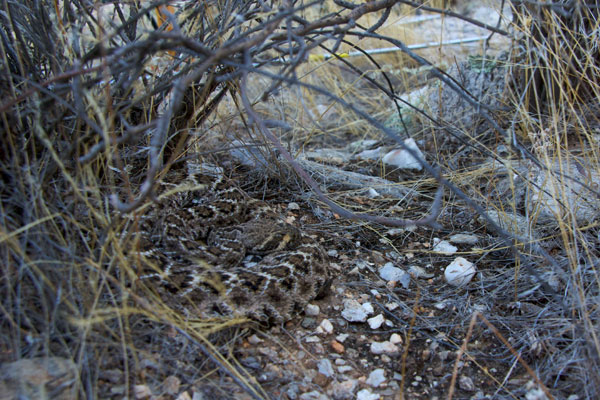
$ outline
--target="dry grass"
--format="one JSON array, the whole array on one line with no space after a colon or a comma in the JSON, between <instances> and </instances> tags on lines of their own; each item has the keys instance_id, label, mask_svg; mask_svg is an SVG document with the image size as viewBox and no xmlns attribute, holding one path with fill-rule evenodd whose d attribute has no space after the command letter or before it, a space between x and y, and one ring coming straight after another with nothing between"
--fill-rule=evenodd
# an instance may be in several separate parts
<instances>
[{"instance_id":1,"label":"dry grass","mask_svg":"<svg viewBox=\"0 0 600 400\"><path fill-rule=\"evenodd\" d=\"M227 396L235 383L256 399L270 397L238 364L230 350L244 332L241 320L187 320L136 280L139 262L133 234L138 219L151 198L143 182L153 182L178 161L198 152L206 155L210 143L226 147L234 138L265 140L251 125L239 95L243 50L224 56L205 68L202 63L208 54L168 32L155 36L146 16L126 25L112 12L98 20L96 9L70 17L56 14L55 2L9 1L1 6L4 35L0 48L2 139L0 146L0 256L2 261L0 361L58 355L75 361L80 372L71 391L73 397L105 397L110 386L101 371L123 371L122 396L133 397L136 384L178 373L183 381L210 385L216 396ZM467 145L444 147L429 124L419 125L412 135L432 144L428 159L437 161L452 190L447 192L442 220L451 234L454 215L475 214L476 206L506 214L525 213L533 228L514 237L508 227L489 236L488 246L465 252L490 268L471 293L491 324L513 340L493 350L495 356L514 362L513 348L558 399L572 392L591 399L600 393L598 319L600 229L597 216L581 220L569 195L569 187L585 188L587 202L600 203L599 107L597 14L576 31L543 6L538 14L520 11L510 75L513 79L501 123L507 138L492 129L476 134L461 126ZM407 72L418 63L401 53L320 61L289 60L291 72L272 62L251 73L247 91L256 111L265 118L285 121L292 128L281 132L280 139L296 151L317 146L344 147L350 140L375 139L391 142L378 126L338 102L340 98L382 123L395 111L395 98L367 79L401 93L422 85ZM230 36L255 38L258 18L234 27L235 15L201 1L178 16L184 36L203 35L201 42L215 54ZM510 197L520 190L512 178L504 198L490 193L499 180L498 165L474 163L495 156L508 170L505 175L522 180L528 194L541 183L513 165L530 155L529 162L547 173L548 197L537 202L555 202L553 219L542 219L539 205L528 210ZM405 6L393 8L391 16L377 32L381 37L360 37L350 28L336 52L391 47L385 36L411 44L421 42L401 24L413 9ZM446 335L448 326L468 327L473 307L458 308L428 318L413 312L412 329ZM405 312L457 296L452 288L423 288ZM330 1L297 10L296 14L309 21L347 11ZM311 54L327 54L317 41L330 50L337 44L330 31L303 35ZM252 55L255 62L280 51L264 39ZM427 192L437 181L426 174L404 184ZM370 27L382 16L380 11L362 16L355 23ZM58 8L61 14L81 7L77 1L62 1ZM152 377L140 372L149 361L160 364ZM463 348L473 360L488 350L468 348L466 339ZM511 313L509 308L533 304L536 312ZM264 72L286 78L279 91L272 90L275 79ZM488 328L480 326L478 337L495 341ZM455 64L449 53L431 64ZM174 87L181 89L184 107L178 108ZM437 120L435 126L451 128L454 121ZM371 212L385 212L386 202L378 207L364 206ZM120 212L137 201L141 204L131 212ZM535 32L535 20L544 28L543 36ZM498 145L509 147L508 155L499 154ZM124 19L135 15L123 4ZM504 382L488 373L501 390ZM435 258L428 249L415 253ZM186 81L195 71L203 71L194 80ZM454 189L469 194L470 203ZM468 225L483 232L482 223ZM193 349L183 357L179 348ZM307 86L321 87L328 96ZM458 350L461 341L449 339ZM18 13L25 6L31 13ZM286 37L276 43L287 45Z\"/></svg>"}]
</instances>

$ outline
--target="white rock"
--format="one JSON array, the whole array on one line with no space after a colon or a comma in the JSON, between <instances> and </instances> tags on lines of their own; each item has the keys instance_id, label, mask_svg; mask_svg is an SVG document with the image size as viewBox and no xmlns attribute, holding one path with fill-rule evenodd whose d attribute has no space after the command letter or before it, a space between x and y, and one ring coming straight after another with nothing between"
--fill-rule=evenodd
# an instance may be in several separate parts
<instances>
[{"instance_id":1,"label":"white rock","mask_svg":"<svg viewBox=\"0 0 600 400\"><path fill-rule=\"evenodd\" d=\"M375 387L379 387L382 383L386 381L385 374L385 370L380 368L372 371L369 376L366 382L369 386Z\"/></svg>"},{"instance_id":2,"label":"white rock","mask_svg":"<svg viewBox=\"0 0 600 400\"><path fill-rule=\"evenodd\" d=\"M316 336L309 336L304 339L306 343L316 343L320 342L320 338Z\"/></svg>"},{"instance_id":3,"label":"white rock","mask_svg":"<svg viewBox=\"0 0 600 400\"><path fill-rule=\"evenodd\" d=\"M406 290L410 283L410 275L406 272L400 268L396 267L391 262L387 262L379 271L379 274L381 278L387 281L394 281L399 282Z\"/></svg>"},{"instance_id":4,"label":"white rock","mask_svg":"<svg viewBox=\"0 0 600 400\"><path fill-rule=\"evenodd\" d=\"M336 340L341 343L343 343L349 336L349 334L343 333L345 334L340 334L336 336Z\"/></svg>"},{"instance_id":5,"label":"white rock","mask_svg":"<svg viewBox=\"0 0 600 400\"><path fill-rule=\"evenodd\" d=\"M381 196L375 189L371 188L369 188L368 193L369 198L376 198Z\"/></svg>"},{"instance_id":6,"label":"white rock","mask_svg":"<svg viewBox=\"0 0 600 400\"><path fill-rule=\"evenodd\" d=\"M287 207L287 209L291 211L295 211L300 210L300 206L296 203L294 202L290 202Z\"/></svg>"},{"instance_id":7,"label":"white rock","mask_svg":"<svg viewBox=\"0 0 600 400\"><path fill-rule=\"evenodd\" d=\"M320 309L318 305L308 304L305 309L305 314L308 316L318 316L320 312Z\"/></svg>"},{"instance_id":8,"label":"white rock","mask_svg":"<svg viewBox=\"0 0 600 400\"><path fill-rule=\"evenodd\" d=\"M376 329L380 328L383 323L384 323L385 319L382 314L378 314L377 316L370 318L367 321L371 329Z\"/></svg>"},{"instance_id":9,"label":"white rock","mask_svg":"<svg viewBox=\"0 0 600 400\"><path fill-rule=\"evenodd\" d=\"M327 400L328 398L326 395L322 394L315 390L316 391L307 392L300 395L299 398L301 400Z\"/></svg>"},{"instance_id":10,"label":"white rock","mask_svg":"<svg viewBox=\"0 0 600 400\"><path fill-rule=\"evenodd\" d=\"M354 393L359 383L355 380L351 379L341 382L334 382L332 385L332 395L335 400L348 400L354 398Z\"/></svg>"},{"instance_id":11,"label":"white rock","mask_svg":"<svg viewBox=\"0 0 600 400\"><path fill-rule=\"evenodd\" d=\"M469 244L473 245L477 243L479 240L478 236L461 233L457 234L455 234L451 236L450 235L449 241L453 243L462 244Z\"/></svg>"},{"instance_id":12,"label":"white rock","mask_svg":"<svg viewBox=\"0 0 600 400\"><path fill-rule=\"evenodd\" d=\"M353 370L353 367L348 365L343 365L345 366L339 366L338 368L338 372L343 374L344 373L349 372Z\"/></svg>"},{"instance_id":13,"label":"white rock","mask_svg":"<svg viewBox=\"0 0 600 400\"><path fill-rule=\"evenodd\" d=\"M362 307L367 314L368 315L370 315L374 313L374 310L372 305L370 302L366 302L362 304Z\"/></svg>"},{"instance_id":14,"label":"white rock","mask_svg":"<svg viewBox=\"0 0 600 400\"><path fill-rule=\"evenodd\" d=\"M367 313L361 304L355 300L349 299L344 301L344 308L341 314L343 318L350 322L365 322L367 318Z\"/></svg>"},{"instance_id":15,"label":"white rock","mask_svg":"<svg viewBox=\"0 0 600 400\"><path fill-rule=\"evenodd\" d=\"M376 354L394 354L398 353L400 349L394 344L388 341L383 341L385 342L372 342L370 347L371 353Z\"/></svg>"},{"instance_id":16,"label":"white rock","mask_svg":"<svg viewBox=\"0 0 600 400\"><path fill-rule=\"evenodd\" d=\"M461 286L466 284L472 279L476 272L476 268L474 264L465 259L461 257L457 257L453 262L446 267L444 275L446 280L450 285L457 286Z\"/></svg>"},{"instance_id":17,"label":"white rock","mask_svg":"<svg viewBox=\"0 0 600 400\"><path fill-rule=\"evenodd\" d=\"M134 385L133 389L134 397L137 399L144 399L148 398L152 396L152 392L150 388L146 385Z\"/></svg>"},{"instance_id":18,"label":"white rock","mask_svg":"<svg viewBox=\"0 0 600 400\"><path fill-rule=\"evenodd\" d=\"M433 238L434 244L433 251L443 254L447 254L448 255L453 254L459 249L455 246L451 245L448 241L442 240L438 238Z\"/></svg>"},{"instance_id":19,"label":"white rock","mask_svg":"<svg viewBox=\"0 0 600 400\"><path fill-rule=\"evenodd\" d=\"M475 386L472 379L470 377L462 375L459 379L459 386L462 390L469 391L473 391L475 390Z\"/></svg>"},{"instance_id":20,"label":"white rock","mask_svg":"<svg viewBox=\"0 0 600 400\"><path fill-rule=\"evenodd\" d=\"M373 394L370 390L366 389L361 389L357 394L356 399L359 400L379 400L380 396L377 394Z\"/></svg>"},{"instance_id":21,"label":"white rock","mask_svg":"<svg viewBox=\"0 0 600 400\"><path fill-rule=\"evenodd\" d=\"M334 328L331 322L327 319L323 319L319 326L323 331L324 333L329 334L333 333L333 330Z\"/></svg>"},{"instance_id":22,"label":"white rock","mask_svg":"<svg viewBox=\"0 0 600 400\"><path fill-rule=\"evenodd\" d=\"M390 337L389 341L393 344L401 344L403 341L402 336L396 333L393 333Z\"/></svg>"},{"instance_id":23,"label":"white rock","mask_svg":"<svg viewBox=\"0 0 600 400\"><path fill-rule=\"evenodd\" d=\"M192 398L187 391L184 391L176 397L176 400L192 400Z\"/></svg>"},{"instance_id":24,"label":"white rock","mask_svg":"<svg viewBox=\"0 0 600 400\"><path fill-rule=\"evenodd\" d=\"M396 302L389 302L391 303L386 303L385 306L389 311L392 311L398 308L399 306L400 305Z\"/></svg>"},{"instance_id":25,"label":"white rock","mask_svg":"<svg viewBox=\"0 0 600 400\"><path fill-rule=\"evenodd\" d=\"M329 359L322 359L318 362L317 366L318 368L318 372L326 376L327 377L332 377L334 373L333 365Z\"/></svg>"},{"instance_id":26,"label":"white rock","mask_svg":"<svg viewBox=\"0 0 600 400\"><path fill-rule=\"evenodd\" d=\"M435 274L427 272L423 267L413 265L409 267L408 272L410 274L417 278L423 278L427 279L432 278Z\"/></svg>"},{"instance_id":27,"label":"white rock","mask_svg":"<svg viewBox=\"0 0 600 400\"><path fill-rule=\"evenodd\" d=\"M382 160L384 164L392 165L404 169L412 169L420 171L423 167L420 162L416 159L406 150L404 148L391 151L384 156ZM404 140L404 145L413 151L418 156L422 159L424 159L423 153L421 152L413 138L409 138Z\"/></svg>"},{"instance_id":28,"label":"white rock","mask_svg":"<svg viewBox=\"0 0 600 400\"><path fill-rule=\"evenodd\" d=\"M249 337L248 338L248 342L253 345L255 345L259 344L264 341L255 334L254 334Z\"/></svg>"}]
</instances>

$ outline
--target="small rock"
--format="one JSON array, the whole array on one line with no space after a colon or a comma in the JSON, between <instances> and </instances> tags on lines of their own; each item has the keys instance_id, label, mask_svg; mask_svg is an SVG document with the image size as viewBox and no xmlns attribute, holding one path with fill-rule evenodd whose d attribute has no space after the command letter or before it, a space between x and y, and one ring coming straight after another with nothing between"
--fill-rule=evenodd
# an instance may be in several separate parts
<instances>
[{"instance_id":1,"label":"small rock","mask_svg":"<svg viewBox=\"0 0 600 400\"><path fill-rule=\"evenodd\" d=\"M368 378L365 382L370 386L375 387L379 387L382 383L386 381L385 374L385 370L380 368L374 370L370 373Z\"/></svg>"},{"instance_id":2,"label":"small rock","mask_svg":"<svg viewBox=\"0 0 600 400\"><path fill-rule=\"evenodd\" d=\"M193 399L187 391L184 391L176 397L176 400L193 400Z\"/></svg>"},{"instance_id":3,"label":"small rock","mask_svg":"<svg viewBox=\"0 0 600 400\"><path fill-rule=\"evenodd\" d=\"M390 337L389 341L393 344L401 344L403 341L402 336L396 333L393 333Z\"/></svg>"},{"instance_id":4,"label":"small rock","mask_svg":"<svg viewBox=\"0 0 600 400\"><path fill-rule=\"evenodd\" d=\"M433 273L429 273L423 268L419 266L413 265L409 267L408 272L410 274L416 278L421 278L428 279L433 277L434 275Z\"/></svg>"},{"instance_id":5,"label":"small rock","mask_svg":"<svg viewBox=\"0 0 600 400\"><path fill-rule=\"evenodd\" d=\"M313 378L312 382L316 385L322 388L328 387L327 386L331 380L331 378L326 376L325 375L321 373L317 373L317 375Z\"/></svg>"},{"instance_id":6,"label":"small rock","mask_svg":"<svg viewBox=\"0 0 600 400\"><path fill-rule=\"evenodd\" d=\"M362 304L362 308L364 309L368 316L369 315L374 313L374 309L371 303L369 302L367 302Z\"/></svg>"},{"instance_id":7,"label":"small rock","mask_svg":"<svg viewBox=\"0 0 600 400\"><path fill-rule=\"evenodd\" d=\"M171 376L166 377L163 383L164 389L167 394L171 395L175 395L179 392L181 383L180 379L175 376L171 375Z\"/></svg>"},{"instance_id":8,"label":"small rock","mask_svg":"<svg viewBox=\"0 0 600 400\"><path fill-rule=\"evenodd\" d=\"M394 344L388 341L383 341L385 342L372 342L370 347L371 353L376 354L394 354L398 353L400 349Z\"/></svg>"},{"instance_id":9,"label":"small rock","mask_svg":"<svg viewBox=\"0 0 600 400\"><path fill-rule=\"evenodd\" d=\"M459 386L462 390L469 391L473 391L475 390L475 386L471 378L463 375L459 379Z\"/></svg>"},{"instance_id":10,"label":"small rock","mask_svg":"<svg viewBox=\"0 0 600 400\"><path fill-rule=\"evenodd\" d=\"M366 389L361 389L357 394L356 399L359 400L376 400L380 399L378 394L373 394L370 390Z\"/></svg>"},{"instance_id":11,"label":"small rock","mask_svg":"<svg viewBox=\"0 0 600 400\"><path fill-rule=\"evenodd\" d=\"M342 374L348 372L352 371L353 369L353 367L348 365L346 365L338 367L338 372Z\"/></svg>"},{"instance_id":12,"label":"small rock","mask_svg":"<svg viewBox=\"0 0 600 400\"><path fill-rule=\"evenodd\" d=\"M345 334L340 334L336 336L336 340L342 343L349 337L349 334L343 333Z\"/></svg>"},{"instance_id":13,"label":"small rock","mask_svg":"<svg viewBox=\"0 0 600 400\"><path fill-rule=\"evenodd\" d=\"M398 308L399 306L400 305L396 302L389 302L391 303L386 303L385 306L389 311L392 311Z\"/></svg>"},{"instance_id":14,"label":"small rock","mask_svg":"<svg viewBox=\"0 0 600 400\"><path fill-rule=\"evenodd\" d=\"M389 282L399 282L406 290L410 283L410 275L403 270L399 268L394 266L392 262L388 262L379 270L379 274L381 278Z\"/></svg>"},{"instance_id":15,"label":"small rock","mask_svg":"<svg viewBox=\"0 0 600 400\"><path fill-rule=\"evenodd\" d=\"M305 342L308 343L316 343L320 342L320 338L316 336L309 336L305 338Z\"/></svg>"},{"instance_id":16,"label":"small rock","mask_svg":"<svg viewBox=\"0 0 600 400\"><path fill-rule=\"evenodd\" d=\"M345 347L339 342L335 340L332 340L331 343L332 350L339 354L343 354L345 351Z\"/></svg>"},{"instance_id":17,"label":"small rock","mask_svg":"<svg viewBox=\"0 0 600 400\"><path fill-rule=\"evenodd\" d=\"M323 394L322 394L315 390L316 391L307 392L300 395L299 398L301 400L326 400L329 398Z\"/></svg>"},{"instance_id":18,"label":"small rock","mask_svg":"<svg viewBox=\"0 0 600 400\"><path fill-rule=\"evenodd\" d=\"M320 312L320 307L317 305L312 304L308 304L305 309L305 314L308 316L318 316Z\"/></svg>"},{"instance_id":19,"label":"small rock","mask_svg":"<svg viewBox=\"0 0 600 400\"><path fill-rule=\"evenodd\" d=\"M368 193L368 197L371 198L376 198L381 196L375 189L371 188L369 188Z\"/></svg>"},{"instance_id":20,"label":"small rock","mask_svg":"<svg viewBox=\"0 0 600 400\"><path fill-rule=\"evenodd\" d=\"M327 255L330 257L337 257L338 255L338 251L335 249L331 249L327 251Z\"/></svg>"},{"instance_id":21,"label":"small rock","mask_svg":"<svg viewBox=\"0 0 600 400\"><path fill-rule=\"evenodd\" d=\"M341 382L335 382L332 386L332 395L335 400L344 400L353 399L355 391L359 383L355 380L351 379Z\"/></svg>"},{"instance_id":22,"label":"small rock","mask_svg":"<svg viewBox=\"0 0 600 400\"><path fill-rule=\"evenodd\" d=\"M344 301L344 308L341 314L343 318L350 322L365 322L368 316L365 310L359 302L355 300L350 299Z\"/></svg>"},{"instance_id":23,"label":"small rock","mask_svg":"<svg viewBox=\"0 0 600 400\"><path fill-rule=\"evenodd\" d=\"M317 366L318 368L318 372L329 378L333 376L334 372L333 366L330 360L328 359L322 359L318 362Z\"/></svg>"},{"instance_id":24,"label":"small rock","mask_svg":"<svg viewBox=\"0 0 600 400\"><path fill-rule=\"evenodd\" d=\"M325 334L329 334L333 333L333 330L334 328L331 322L327 319L323 319L319 327Z\"/></svg>"},{"instance_id":25,"label":"small rock","mask_svg":"<svg viewBox=\"0 0 600 400\"><path fill-rule=\"evenodd\" d=\"M384 164L393 165L403 169L412 169L420 171L423 167L417 159L410 154L411 153L403 148L391 151L384 156L382 160ZM419 158L424 159L423 155L413 138L404 139L404 146L412 150Z\"/></svg>"},{"instance_id":26,"label":"small rock","mask_svg":"<svg viewBox=\"0 0 600 400\"><path fill-rule=\"evenodd\" d=\"M448 255L454 254L459 249L455 246L451 245L448 241L442 240L438 238L434 238L433 240L434 242L433 251L443 254Z\"/></svg>"},{"instance_id":27,"label":"small rock","mask_svg":"<svg viewBox=\"0 0 600 400\"><path fill-rule=\"evenodd\" d=\"M253 345L257 345L263 342L264 341L255 334L254 334L247 338L249 343Z\"/></svg>"},{"instance_id":28,"label":"small rock","mask_svg":"<svg viewBox=\"0 0 600 400\"><path fill-rule=\"evenodd\" d=\"M382 314L378 314L377 316L370 318L367 321L371 329L376 329L380 328L383 323L384 323L385 319Z\"/></svg>"},{"instance_id":29,"label":"small rock","mask_svg":"<svg viewBox=\"0 0 600 400\"><path fill-rule=\"evenodd\" d=\"M461 286L466 284L472 279L476 272L476 268L474 264L461 257L457 257L453 262L446 267L445 272L445 278L447 282L451 285L456 286Z\"/></svg>"},{"instance_id":30,"label":"small rock","mask_svg":"<svg viewBox=\"0 0 600 400\"><path fill-rule=\"evenodd\" d=\"M468 244L473 245L478 243L479 239L477 236L468 234L460 233L459 234L455 234L451 236L450 235L449 241L453 243L460 244Z\"/></svg>"},{"instance_id":31,"label":"small rock","mask_svg":"<svg viewBox=\"0 0 600 400\"><path fill-rule=\"evenodd\" d=\"M306 317L302 320L301 324L302 328L307 329L312 329L316 324L316 319L312 317Z\"/></svg>"},{"instance_id":32,"label":"small rock","mask_svg":"<svg viewBox=\"0 0 600 400\"><path fill-rule=\"evenodd\" d=\"M148 398L152 396L152 392L150 388L146 385L134 385L133 388L133 393L135 398L138 399L144 399Z\"/></svg>"}]
</instances>

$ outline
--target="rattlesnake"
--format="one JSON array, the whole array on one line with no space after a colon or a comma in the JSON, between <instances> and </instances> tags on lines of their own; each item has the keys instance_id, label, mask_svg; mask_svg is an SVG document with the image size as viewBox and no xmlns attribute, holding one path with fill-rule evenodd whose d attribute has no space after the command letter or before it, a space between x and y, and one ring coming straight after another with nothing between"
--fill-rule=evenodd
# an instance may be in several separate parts
<instances>
[{"instance_id":1,"label":"rattlesnake","mask_svg":"<svg viewBox=\"0 0 600 400\"><path fill-rule=\"evenodd\" d=\"M159 199L141 216L138 233L140 238L138 259L145 260L140 280L154 289L161 299L190 317L244 316L267 323L287 321L305 307L307 303L324 292L331 279L329 267L322 248L311 236L280 219L272 208L262 201L252 199L244 192L226 181L221 168L189 164L186 178L166 178L161 186Z\"/></svg>"}]
</instances>

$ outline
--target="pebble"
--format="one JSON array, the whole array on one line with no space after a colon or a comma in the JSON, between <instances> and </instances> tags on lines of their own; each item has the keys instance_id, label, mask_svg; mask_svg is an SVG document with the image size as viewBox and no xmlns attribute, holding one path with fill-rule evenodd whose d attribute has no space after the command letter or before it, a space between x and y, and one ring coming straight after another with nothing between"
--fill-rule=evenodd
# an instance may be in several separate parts
<instances>
[{"instance_id":1,"label":"pebble","mask_svg":"<svg viewBox=\"0 0 600 400\"><path fill-rule=\"evenodd\" d=\"M397 149L388 152L382 159L382 163L395 166L402 169L413 169L419 171L423 169L423 167L420 162L409 153L405 148ZM423 153L421 152L413 138L408 138L403 141L404 147L405 147L411 149L419 158L424 159Z\"/></svg>"},{"instance_id":2,"label":"pebble","mask_svg":"<svg viewBox=\"0 0 600 400\"><path fill-rule=\"evenodd\" d=\"M438 238L434 238L433 240L434 242L433 251L443 254L450 255L455 253L459 249L455 246L451 245L448 241L442 240Z\"/></svg>"},{"instance_id":3,"label":"pebble","mask_svg":"<svg viewBox=\"0 0 600 400\"><path fill-rule=\"evenodd\" d=\"M302 320L301 324L302 328L307 329L312 329L316 324L316 319L312 317L306 317Z\"/></svg>"},{"instance_id":4,"label":"pebble","mask_svg":"<svg viewBox=\"0 0 600 400\"><path fill-rule=\"evenodd\" d=\"M300 206L295 202L290 202L287 207L289 211L296 211L300 210Z\"/></svg>"},{"instance_id":5,"label":"pebble","mask_svg":"<svg viewBox=\"0 0 600 400\"><path fill-rule=\"evenodd\" d=\"M391 303L386 303L385 306L389 311L392 311L398 308L399 306L400 305L396 302L389 302Z\"/></svg>"},{"instance_id":6,"label":"pebble","mask_svg":"<svg viewBox=\"0 0 600 400\"><path fill-rule=\"evenodd\" d=\"M475 386L471 378L463 375L459 379L459 386L462 390L469 391L473 391L475 390Z\"/></svg>"},{"instance_id":7,"label":"pebble","mask_svg":"<svg viewBox=\"0 0 600 400\"><path fill-rule=\"evenodd\" d=\"M361 389L357 394L356 399L359 400L376 400L380 399L378 394L373 394L370 390L366 389Z\"/></svg>"},{"instance_id":8,"label":"pebble","mask_svg":"<svg viewBox=\"0 0 600 400\"><path fill-rule=\"evenodd\" d=\"M376 329L380 328L383 323L384 323L385 319L382 314L378 314L377 316L370 318L367 321L371 329Z\"/></svg>"},{"instance_id":9,"label":"pebble","mask_svg":"<svg viewBox=\"0 0 600 400\"><path fill-rule=\"evenodd\" d=\"M336 336L336 340L342 343L349 337L349 334L345 333L344 333Z\"/></svg>"},{"instance_id":10,"label":"pebble","mask_svg":"<svg viewBox=\"0 0 600 400\"><path fill-rule=\"evenodd\" d=\"M405 271L397 267L395 267L393 263L389 262L379 269L379 276L383 279L387 281L401 281L406 273Z\"/></svg>"},{"instance_id":11,"label":"pebble","mask_svg":"<svg viewBox=\"0 0 600 400\"><path fill-rule=\"evenodd\" d=\"M308 343L315 343L320 342L320 338L316 336L309 336L305 338L305 342Z\"/></svg>"},{"instance_id":12,"label":"pebble","mask_svg":"<svg viewBox=\"0 0 600 400\"><path fill-rule=\"evenodd\" d=\"M305 314L308 316L318 316L320 312L320 308L318 305L308 304L305 309Z\"/></svg>"},{"instance_id":13,"label":"pebble","mask_svg":"<svg viewBox=\"0 0 600 400\"><path fill-rule=\"evenodd\" d=\"M331 378L324 375L324 374L319 373L313 378L312 382L316 385L322 388L328 387L327 386L331 380Z\"/></svg>"},{"instance_id":14,"label":"pebble","mask_svg":"<svg viewBox=\"0 0 600 400\"><path fill-rule=\"evenodd\" d=\"M323 319L321 323L318 328L320 328L325 334L329 334L333 333L333 330L334 328L331 322L327 319Z\"/></svg>"},{"instance_id":15,"label":"pebble","mask_svg":"<svg viewBox=\"0 0 600 400\"><path fill-rule=\"evenodd\" d=\"M327 396L317 391L310 391L312 392L307 392L300 395L299 398L301 400L328 400Z\"/></svg>"},{"instance_id":16,"label":"pebble","mask_svg":"<svg viewBox=\"0 0 600 400\"><path fill-rule=\"evenodd\" d=\"M345 351L345 347L339 342L335 340L332 340L331 343L332 350L339 354L343 354Z\"/></svg>"},{"instance_id":17,"label":"pebble","mask_svg":"<svg viewBox=\"0 0 600 400\"><path fill-rule=\"evenodd\" d=\"M453 243L460 244L468 244L472 245L476 244L479 240L478 236L466 234L455 234L451 236L450 235L449 241Z\"/></svg>"},{"instance_id":18,"label":"pebble","mask_svg":"<svg viewBox=\"0 0 600 400\"><path fill-rule=\"evenodd\" d=\"M192 398L187 391L184 391L176 397L176 400L196 400Z\"/></svg>"},{"instance_id":19,"label":"pebble","mask_svg":"<svg viewBox=\"0 0 600 400\"><path fill-rule=\"evenodd\" d=\"M254 334L249 337L248 338L248 342L253 345L255 345L259 344L264 341L255 334Z\"/></svg>"},{"instance_id":20,"label":"pebble","mask_svg":"<svg viewBox=\"0 0 600 400\"><path fill-rule=\"evenodd\" d=\"M180 389L181 382L180 379L175 376L171 375L166 378L165 379L163 383L166 393L170 395L174 395L178 393Z\"/></svg>"},{"instance_id":21,"label":"pebble","mask_svg":"<svg viewBox=\"0 0 600 400\"><path fill-rule=\"evenodd\" d=\"M362 304L362 308L364 309L368 316L369 315L374 313L374 309L371 303L369 302L367 302Z\"/></svg>"},{"instance_id":22,"label":"pebble","mask_svg":"<svg viewBox=\"0 0 600 400\"><path fill-rule=\"evenodd\" d=\"M135 398L138 399L144 399L148 398L152 396L152 392L150 388L146 385L134 385L133 388L133 393Z\"/></svg>"},{"instance_id":23,"label":"pebble","mask_svg":"<svg viewBox=\"0 0 600 400\"><path fill-rule=\"evenodd\" d=\"M358 381L352 379L341 382L335 382L332 386L332 397L336 400L348 400L354 398L354 393L358 385Z\"/></svg>"},{"instance_id":24,"label":"pebble","mask_svg":"<svg viewBox=\"0 0 600 400\"><path fill-rule=\"evenodd\" d=\"M380 368L372 371L366 381L366 384L373 387L379 387L382 383L386 381L385 374L385 370Z\"/></svg>"},{"instance_id":25,"label":"pebble","mask_svg":"<svg viewBox=\"0 0 600 400\"><path fill-rule=\"evenodd\" d=\"M416 278L421 278L428 279L433 277L434 275L433 273L429 273L422 267L414 265L413 265L409 267L408 272L408 273L412 275Z\"/></svg>"},{"instance_id":26,"label":"pebble","mask_svg":"<svg viewBox=\"0 0 600 400\"><path fill-rule=\"evenodd\" d=\"M350 299L348 300L344 300L344 308L341 314L343 318L350 322L365 322L368 316L367 312L359 302L355 300Z\"/></svg>"},{"instance_id":27,"label":"pebble","mask_svg":"<svg viewBox=\"0 0 600 400\"><path fill-rule=\"evenodd\" d=\"M393 333L390 337L389 341L393 344L401 344L403 341L402 336L396 333Z\"/></svg>"},{"instance_id":28,"label":"pebble","mask_svg":"<svg viewBox=\"0 0 600 400\"><path fill-rule=\"evenodd\" d=\"M394 344L388 341L383 341L385 342L372 342L370 347L371 353L376 354L393 354L398 353L400 349Z\"/></svg>"},{"instance_id":29,"label":"pebble","mask_svg":"<svg viewBox=\"0 0 600 400\"><path fill-rule=\"evenodd\" d=\"M334 372L333 366L330 360L328 359L322 359L317 363L318 372L329 378L333 376Z\"/></svg>"},{"instance_id":30,"label":"pebble","mask_svg":"<svg viewBox=\"0 0 600 400\"><path fill-rule=\"evenodd\" d=\"M352 371L353 369L353 367L348 365L346 365L338 367L338 372L342 374L348 372Z\"/></svg>"},{"instance_id":31,"label":"pebble","mask_svg":"<svg viewBox=\"0 0 600 400\"><path fill-rule=\"evenodd\" d=\"M472 279L476 272L476 268L475 265L462 257L457 257L453 262L446 267L444 275L446 280L450 285L458 287L466 284Z\"/></svg>"}]
</instances>

